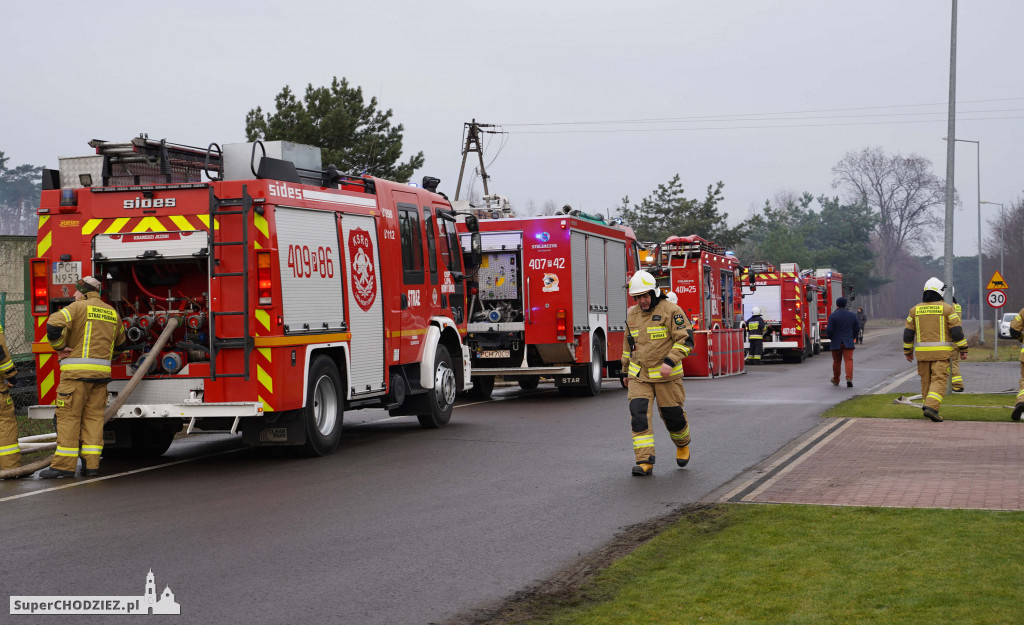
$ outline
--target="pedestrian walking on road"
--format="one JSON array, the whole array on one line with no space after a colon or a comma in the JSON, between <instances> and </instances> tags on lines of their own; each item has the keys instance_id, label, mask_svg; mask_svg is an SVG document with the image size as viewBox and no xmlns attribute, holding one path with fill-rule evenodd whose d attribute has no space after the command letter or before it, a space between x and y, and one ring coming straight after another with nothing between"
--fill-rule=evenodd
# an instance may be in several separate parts
<instances>
[{"instance_id":1,"label":"pedestrian walking on road","mask_svg":"<svg viewBox=\"0 0 1024 625\"><path fill-rule=\"evenodd\" d=\"M745 321L748 336L749 352L747 357L751 364L761 364L763 351L763 336L765 328L765 323L761 313L760 307L754 306L752 309L752 316Z\"/></svg>"},{"instance_id":2,"label":"pedestrian walking on road","mask_svg":"<svg viewBox=\"0 0 1024 625\"><path fill-rule=\"evenodd\" d=\"M10 393L17 371L6 342L2 324L0 324L0 470L12 469L20 466L20 447L18 441L18 429L13 400Z\"/></svg>"},{"instance_id":3,"label":"pedestrian walking on road","mask_svg":"<svg viewBox=\"0 0 1024 625\"><path fill-rule=\"evenodd\" d=\"M657 287L654 277L648 272L642 270L635 273L629 284L629 293L637 303L627 312L628 350L622 353L622 370L627 371L628 400L635 460L632 475L645 476L652 474L655 458L655 452L652 417L655 400L662 419L676 448L677 465L684 468L690 459L689 445L691 441L689 426L684 408L685 393L682 381L683 371L682 361L693 348L692 326L681 308L669 301Z\"/></svg>"},{"instance_id":4,"label":"pedestrian walking on road","mask_svg":"<svg viewBox=\"0 0 1024 625\"><path fill-rule=\"evenodd\" d=\"M934 277L925 282L921 303L911 308L907 318L903 335L903 347L906 360L912 363L916 355L918 362L918 370L921 380L924 416L935 422L942 422L939 414L947 383L950 357L958 350L960 359L966 359L968 348L959 316L953 306L943 301L943 295L946 287L942 281Z\"/></svg>"},{"instance_id":5,"label":"pedestrian walking on road","mask_svg":"<svg viewBox=\"0 0 1024 625\"><path fill-rule=\"evenodd\" d=\"M836 308L829 317L826 328L826 333L830 341L830 347L833 360L833 374L831 380L832 385L838 385L843 366L845 362L847 388L853 386L853 353L859 330L859 322L856 314L846 309L847 300L844 296L836 299Z\"/></svg>"},{"instance_id":6,"label":"pedestrian walking on road","mask_svg":"<svg viewBox=\"0 0 1024 625\"><path fill-rule=\"evenodd\" d=\"M866 325L867 318L864 312L863 307L858 307L856 314L859 326L859 329L857 342L863 345L863 338Z\"/></svg>"},{"instance_id":7,"label":"pedestrian walking on road","mask_svg":"<svg viewBox=\"0 0 1024 625\"><path fill-rule=\"evenodd\" d=\"M85 277L76 283L74 301L66 307L50 315L46 322L47 340L58 355L61 375L57 391L56 405L57 447L50 467L40 472L39 477L44 479L74 477L80 454L83 462L83 474L87 476L98 475L103 443L103 415L107 402L107 385L111 377L111 360L126 342L124 330L118 312L100 299L101 282L92 277Z\"/></svg>"},{"instance_id":8,"label":"pedestrian walking on road","mask_svg":"<svg viewBox=\"0 0 1024 625\"><path fill-rule=\"evenodd\" d=\"M1010 336L1023 344L1020 351L1021 373L1018 392L1016 398L1016 403L1011 416L1012 420L1019 421L1024 415L1024 309L1020 310L1010 324Z\"/></svg>"}]
</instances>

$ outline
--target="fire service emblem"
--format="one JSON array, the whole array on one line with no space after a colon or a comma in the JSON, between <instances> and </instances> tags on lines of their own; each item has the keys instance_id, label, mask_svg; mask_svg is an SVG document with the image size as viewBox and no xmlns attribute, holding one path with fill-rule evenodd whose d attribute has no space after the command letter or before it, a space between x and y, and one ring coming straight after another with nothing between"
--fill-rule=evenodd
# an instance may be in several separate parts
<instances>
[{"instance_id":1,"label":"fire service emblem","mask_svg":"<svg viewBox=\"0 0 1024 625\"><path fill-rule=\"evenodd\" d=\"M377 281L376 271L373 259L374 257L373 243L367 231L362 229L353 229L349 234L348 246L350 258L352 294L356 302L361 309L368 312L376 299Z\"/></svg>"}]
</instances>

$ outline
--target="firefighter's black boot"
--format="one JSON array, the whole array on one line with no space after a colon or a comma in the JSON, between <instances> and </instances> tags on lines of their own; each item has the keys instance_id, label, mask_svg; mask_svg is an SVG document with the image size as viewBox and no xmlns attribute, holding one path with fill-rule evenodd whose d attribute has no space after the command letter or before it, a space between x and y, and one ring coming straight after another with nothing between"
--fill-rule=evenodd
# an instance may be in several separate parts
<instances>
[{"instance_id":1,"label":"firefighter's black boot","mask_svg":"<svg viewBox=\"0 0 1024 625\"><path fill-rule=\"evenodd\" d=\"M1011 415L1011 419L1015 421L1020 421L1024 415L1024 402L1018 402L1015 406Z\"/></svg>"},{"instance_id":2,"label":"firefighter's black boot","mask_svg":"<svg viewBox=\"0 0 1024 625\"><path fill-rule=\"evenodd\" d=\"M66 471L50 467L40 471L39 478L44 479L55 479L75 477L75 471Z\"/></svg>"},{"instance_id":3,"label":"firefighter's black boot","mask_svg":"<svg viewBox=\"0 0 1024 625\"><path fill-rule=\"evenodd\" d=\"M680 467L684 467L689 463L690 455L689 444L681 447L677 447L676 456L677 465Z\"/></svg>"},{"instance_id":4,"label":"firefighter's black boot","mask_svg":"<svg viewBox=\"0 0 1024 625\"><path fill-rule=\"evenodd\" d=\"M92 477L99 476L100 472L99 468L93 469L87 468L83 457L80 461L80 465L83 476L88 477Z\"/></svg>"},{"instance_id":5,"label":"firefighter's black boot","mask_svg":"<svg viewBox=\"0 0 1024 625\"><path fill-rule=\"evenodd\" d=\"M924 407L923 410L924 416L928 418L934 422L942 422L943 420L937 411L929 407Z\"/></svg>"}]
</instances>

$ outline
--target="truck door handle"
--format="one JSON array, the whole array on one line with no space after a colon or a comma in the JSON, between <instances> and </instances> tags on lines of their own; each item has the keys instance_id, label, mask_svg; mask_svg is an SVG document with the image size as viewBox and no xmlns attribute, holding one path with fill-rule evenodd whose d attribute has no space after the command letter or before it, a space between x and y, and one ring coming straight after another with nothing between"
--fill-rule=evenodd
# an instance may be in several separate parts
<instances>
[{"instance_id":1,"label":"truck door handle","mask_svg":"<svg viewBox=\"0 0 1024 625\"><path fill-rule=\"evenodd\" d=\"M401 310L406 310L409 306L408 302L408 298L406 294L402 293L400 297Z\"/></svg>"}]
</instances>

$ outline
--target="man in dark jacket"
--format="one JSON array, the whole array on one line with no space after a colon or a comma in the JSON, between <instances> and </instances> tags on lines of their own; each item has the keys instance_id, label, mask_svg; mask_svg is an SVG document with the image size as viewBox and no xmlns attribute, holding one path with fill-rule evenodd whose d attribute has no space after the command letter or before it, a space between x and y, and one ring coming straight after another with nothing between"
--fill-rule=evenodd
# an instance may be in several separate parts
<instances>
[{"instance_id":1,"label":"man in dark jacket","mask_svg":"<svg viewBox=\"0 0 1024 625\"><path fill-rule=\"evenodd\" d=\"M833 375L830 382L834 385L838 385L843 362L845 361L847 387L852 387L853 369L853 351L855 347L855 340L859 331L859 324L856 314L846 309L847 301L845 297L839 297L836 301L836 309L829 317L826 329L826 333L831 342L831 351L833 359Z\"/></svg>"},{"instance_id":2,"label":"man in dark jacket","mask_svg":"<svg viewBox=\"0 0 1024 625\"><path fill-rule=\"evenodd\" d=\"M858 307L856 314L859 325L859 329L858 338L857 342L863 344L863 334L866 327L866 323L867 319L862 307Z\"/></svg>"}]
</instances>

